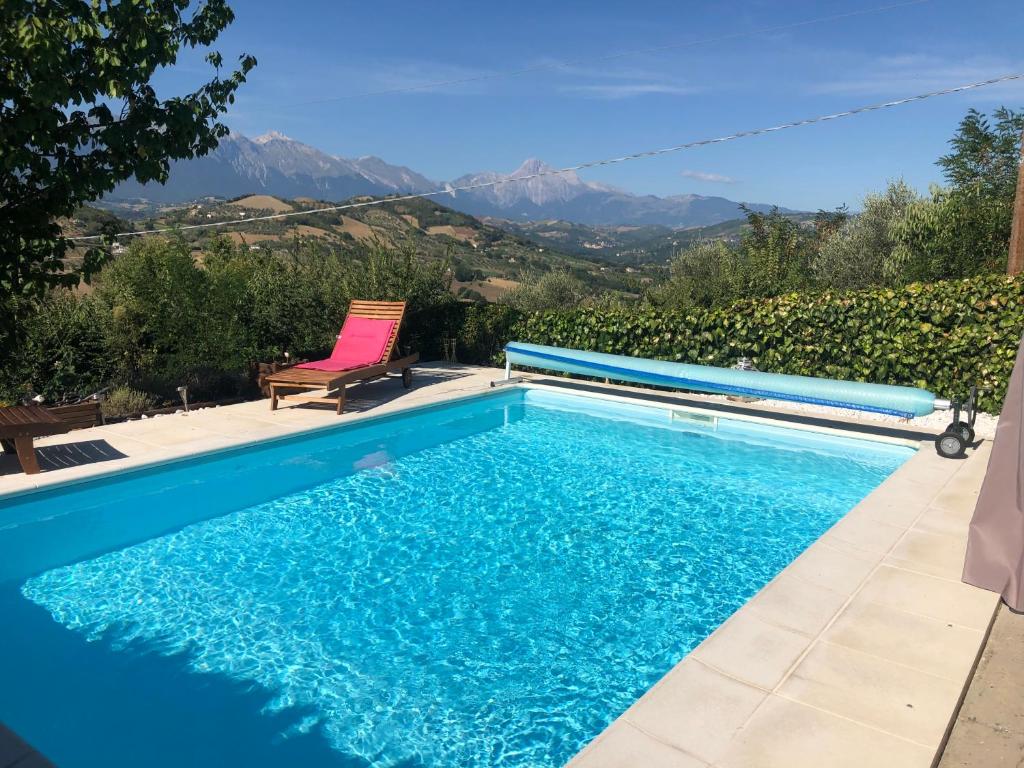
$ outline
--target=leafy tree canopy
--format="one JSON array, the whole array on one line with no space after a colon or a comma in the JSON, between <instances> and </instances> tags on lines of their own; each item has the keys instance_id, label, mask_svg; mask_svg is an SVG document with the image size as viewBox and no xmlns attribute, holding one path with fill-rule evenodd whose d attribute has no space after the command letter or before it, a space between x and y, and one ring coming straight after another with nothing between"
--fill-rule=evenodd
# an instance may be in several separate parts
<instances>
[{"instance_id":1,"label":"leafy tree canopy","mask_svg":"<svg viewBox=\"0 0 1024 768\"><path fill-rule=\"evenodd\" d=\"M1024 125L1024 112L1001 107L993 112L991 121L973 108L967 113L950 142L952 151L937 161L950 185L949 189L932 189L930 198L911 205L893 228L897 243L893 256L904 280L922 280L966 277L987 272L1001 271L1006 263L1012 223L1012 213Z\"/></svg>"},{"instance_id":2,"label":"leafy tree canopy","mask_svg":"<svg viewBox=\"0 0 1024 768\"><path fill-rule=\"evenodd\" d=\"M938 165L942 168L947 181L955 189L977 187L995 196L1012 200L1016 184L1021 150L1021 136L1024 131L1024 111L1016 111L1003 106L993 112L992 122L983 114L974 109L969 110L961 122L957 132L950 142L952 151L938 160Z\"/></svg>"},{"instance_id":3,"label":"leafy tree canopy","mask_svg":"<svg viewBox=\"0 0 1024 768\"><path fill-rule=\"evenodd\" d=\"M748 229L743 232L740 245L745 271L743 296L771 296L795 289L808 281L814 238L797 223L774 208L767 214L758 213L740 205L747 218ZM829 229L823 223L821 229Z\"/></svg>"},{"instance_id":4,"label":"leafy tree canopy","mask_svg":"<svg viewBox=\"0 0 1024 768\"><path fill-rule=\"evenodd\" d=\"M116 184L133 177L141 183L166 180L170 161L207 154L229 130L217 121L256 62L251 56L241 55L236 71L223 75L221 55L213 50L205 56L213 71L213 79L187 95L161 98L149 81L159 69L174 65L182 49L209 47L235 16L224 0L206 0L194 9L190 0L6 0L0 6L0 303L15 296L41 296L49 287L75 285L95 272L102 260L103 250L93 247L70 263L71 242L63 236L57 218L71 216L79 206L113 190Z\"/></svg>"}]
</instances>

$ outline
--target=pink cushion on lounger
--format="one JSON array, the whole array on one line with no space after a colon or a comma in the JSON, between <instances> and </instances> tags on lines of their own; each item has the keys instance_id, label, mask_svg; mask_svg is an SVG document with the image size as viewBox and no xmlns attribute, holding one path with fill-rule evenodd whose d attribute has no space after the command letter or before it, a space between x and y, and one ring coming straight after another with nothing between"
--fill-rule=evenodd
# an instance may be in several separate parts
<instances>
[{"instance_id":1,"label":"pink cushion on lounger","mask_svg":"<svg viewBox=\"0 0 1024 768\"><path fill-rule=\"evenodd\" d=\"M333 372L341 372L365 367L376 364L376 362L372 363L355 361L340 359L327 358L327 359L299 364L295 367L302 368Z\"/></svg>"},{"instance_id":2,"label":"pink cushion on lounger","mask_svg":"<svg viewBox=\"0 0 1024 768\"><path fill-rule=\"evenodd\" d=\"M330 358L301 364L296 367L329 371L343 371L377 364L383 361L388 343L397 321L359 317L349 315L346 319Z\"/></svg>"}]
</instances>

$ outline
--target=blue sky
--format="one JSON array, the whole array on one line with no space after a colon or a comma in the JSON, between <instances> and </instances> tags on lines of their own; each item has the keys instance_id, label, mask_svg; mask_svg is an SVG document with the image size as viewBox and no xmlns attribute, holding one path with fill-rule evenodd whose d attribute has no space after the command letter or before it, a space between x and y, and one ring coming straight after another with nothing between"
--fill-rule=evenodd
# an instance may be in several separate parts
<instances>
[{"instance_id":1,"label":"blue sky","mask_svg":"<svg viewBox=\"0 0 1024 768\"><path fill-rule=\"evenodd\" d=\"M228 61L243 51L260 60L225 120L233 129L252 137L273 129L339 156L375 155L441 180L480 170L510 171L531 155L560 166L731 133L1024 70L1024 4L1018 0L937 0L785 30L701 43L705 40L885 5L887 0L738 0L728 3L639 0L603 2L519 0L515 3L304 0L288 4L258 0L234 0L236 20L216 45ZM934 164L967 108L1024 107L1024 82L1016 82L873 114L586 172L583 177L646 195L696 193L810 209L847 204L856 209L863 195L900 176L921 190L941 179ZM520 75L411 92L359 97L363 93L572 60L597 58L625 50L693 42L697 44ZM198 56L188 56L157 82L166 94L195 84L203 72Z\"/></svg>"}]
</instances>

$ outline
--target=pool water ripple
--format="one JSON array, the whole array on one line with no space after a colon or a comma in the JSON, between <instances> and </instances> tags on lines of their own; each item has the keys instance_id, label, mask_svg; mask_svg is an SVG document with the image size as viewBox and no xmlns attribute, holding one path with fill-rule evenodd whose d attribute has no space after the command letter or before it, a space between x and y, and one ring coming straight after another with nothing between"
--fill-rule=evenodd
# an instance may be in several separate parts
<instances>
[{"instance_id":1,"label":"pool water ripple","mask_svg":"<svg viewBox=\"0 0 1024 768\"><path fill-rule=\"evenodd\" d=\"M172 655L193 674L226 676L268 692L266 712L288 715L287 734L317 730L356 766L558 766L565 762L905 459L904 455L790 450L591 414L515 403L502 426L394 458L384 445L361 470L286 496L186 526L181 530L33 576L22 584L20 593L86 639L111 643L124 652Z\"/></svg>"}]
</instances>

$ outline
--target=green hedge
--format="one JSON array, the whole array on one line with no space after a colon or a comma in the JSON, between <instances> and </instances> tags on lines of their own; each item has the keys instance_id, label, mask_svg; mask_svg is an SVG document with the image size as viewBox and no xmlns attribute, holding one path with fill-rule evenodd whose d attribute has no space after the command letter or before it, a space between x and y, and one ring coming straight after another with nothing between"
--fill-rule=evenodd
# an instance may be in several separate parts
<instances>
[{"instance_id":1,"label":"green hedge","mask_svg":"<svg viewBox=\"0 0 1024 768\"><path fill-rule=\"evenodd\" d=\"M710 365L731 366L739 356L753 357L760 370L924 387L945 398L963 395L972 382L990 392L981 406L992 413L1000 408L1024 323L1024 278L986 277L841 294L791 294L765 300L746 300L724 309L669 312L636 306L522 314L506 305L459 303L447 296L416 301L410 308L400 339L401 350L417 350L424 360L445 359L452 352L464 363L501 364L504 343L513 340ZM162 389L150 383L160 373L168 387L185 380L198 392L223 393L214 387L221 378L240 382L248 376L247 360L266 360L277 347L304 354L326 351L344 313L345 298L294 303L240 300L231 274L220 270L202 298L185 314L159 310L159 300L182 309L177 281L145 280L157 294L151 301L119 302L111 309L96 299L55 293L25 323L25 337L16 355L0 360L0 398L13 402L30 392L40 392L52 400L67 392L86 393L113 383L128 383L158 394ZM153 316L148 320L129 315L128 309L136 305ZM208 375L196 367L207 360L222 366Z\"/></svg>"},{"instance_id":2,"label":"green hedge","mask_svg":"<svg viewBox=\"0 0 1024 768\"><path fill-rule=\"evenodd\" d=\"M751 357L762 371L924 387L943 397L961 396L972 383L989 392L981 407L991 412L999 411L1024 326L1024 278L989 276L928 284L915 284L897 289L875 289L842 294L790 294L766 300L746 300L723 309L672 313L638 309L592 310L534 313L512 326L510 338L526 342L707 365L730 366L741 356Z\"/></svg>"}]
</instances>

